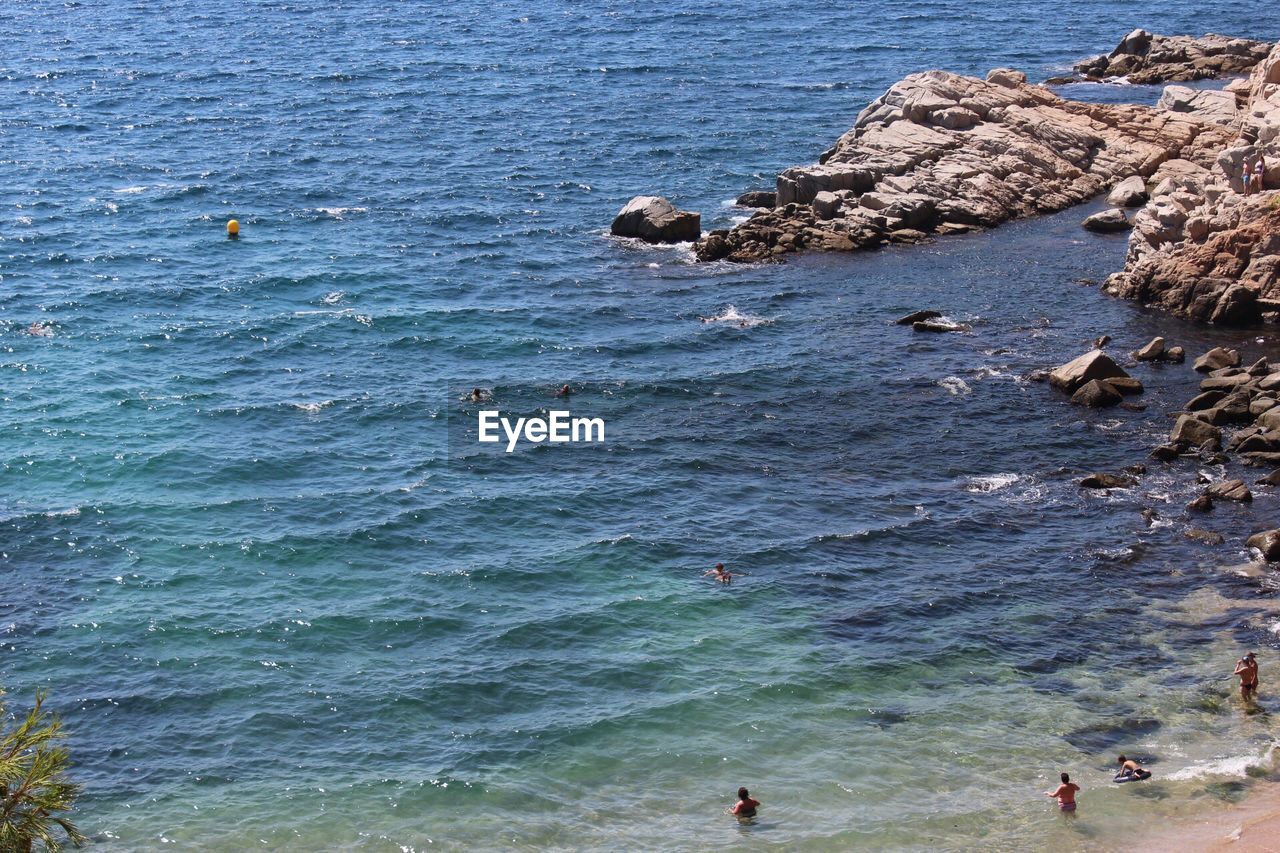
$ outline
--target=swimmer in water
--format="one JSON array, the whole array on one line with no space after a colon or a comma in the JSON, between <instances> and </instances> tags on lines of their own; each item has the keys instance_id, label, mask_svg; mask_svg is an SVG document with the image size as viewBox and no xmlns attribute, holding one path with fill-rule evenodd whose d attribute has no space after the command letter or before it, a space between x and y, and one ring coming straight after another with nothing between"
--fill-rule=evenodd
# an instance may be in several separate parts
<instances>
[{"instance_id":1,"label":"swimmer in water","mask_svg":"<svg viewBox=\"0 0 1280 853\"><path fill-rule=\"evenodd\" d=\"M1061 784L1053 791L1044 792L1046 796L1055 797L1058 801L1060 810L1064 812L1074 812L1076 809L1075 794L1080 790L1080 786L1070 781L1069 775L1065 771L1061 775Z\"/></svg>"},{"instance_id":2,"label":"swimmer in water","mask_svg":"<svg viewBox=\"0 0 1280 853\"><path fill-rule=\"evenodd\" d=\"M471 399L476 402L481 401L486 397L482 389L478 387L472 389L472 391L470 395Z\"/></svg>"},{"instance_id":3,"label":"swimmer in water","mask_svg":"<svg viewBox=\"0 0 1280 853\"><path fill-rule=\"evenodd\" d=\"M555 392L555 397L564 397L566 398L574 394L572 389L567 383Z\"/></svg>"},{"instance_id":4,"label":"swimmer in water","mask_svg":"<svg viewBox=\"0 0 1280 853\"><path fill-rule=\"evenodd\" d=\"M718 581L724 584L730 584L735 575L727 571L723 563L717 563L714 568L704 573L703 577L713 577Z\"/></svg>"},{"instance_id":5,"label":"swimmer in water","mask_svg":"<svg viewBox=\"0 0 1280 853\"><path fill-rule=\"evenodd\" d=\"M747 788L741 787L737 791L738 801L727 812L741 819L756 817L758 807L762 804L757 800L751 798Z\"/></svg>"},{"instance_id":6,"label":"swimmer in water","mask_svg":"<svg viewBox=\"0 0 1280 853\"><path fill-rule=\"evenodd\" d=\"M1255 652L1250 652L1238 661L1233 674L1239 676L1241 696L1243 700L1247 701L1256 695L1258 684L1258 667Z\"/></svg>"}]
</instances>

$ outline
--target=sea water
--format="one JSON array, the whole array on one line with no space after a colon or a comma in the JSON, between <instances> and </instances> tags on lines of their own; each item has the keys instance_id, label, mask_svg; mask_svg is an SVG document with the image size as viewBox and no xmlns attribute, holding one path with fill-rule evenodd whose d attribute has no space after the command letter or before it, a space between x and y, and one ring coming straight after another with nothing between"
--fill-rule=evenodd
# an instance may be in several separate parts
<instances>
[{"instance_id":1,"label":"sea water","mask_svg":"<svg viewBox=\"0 0 1280 853\"><path fill-rule=\"evenodd\" d=\"M1143 461L1197 381L1187 366L1139 367L1147 410L1085 412L1025 374L1067 361L1106 333L1121 354L1160 334L1194 354L1241 334L1190 325L1105 296L1093 284L1122 264L1124 238L1082 232L1089 206L983 233L857 255L804 255L777 266L696 265L687 247L647 248L607 237L608 221L633 194L662 193L721 228L748 215L729 200L825 150L869 101L906 73L936 67L972 74L1010 65L1041 79L1112 46L1130 29L1280 38L1280 19L1261 8L1170 3L914 2L761 7L736 0L680 9L633 3L348 3L11 3L0 14L0 472L0 679L16 712L42 687L70 729L81 827L107 849L579 849L1102 847L1118 845L1178 814L1215 808L1270 770L1271 717L1241 712L1224 677L1244 648L1275 649L1277 614L1242 537L1273 522L1280 502L1268 488L1195 524L1225 533L1226 546L1206 548L1183 537L1198 466L1154 464L1135 490L1080 492L1079 476ZM477 452L475 386L493 408L523 416L563 408L607 422L605 443ZM938 308L973 331L925 337L891 321L917 308ZM1064 821L1041 794L1066 769L1084 786L1078 818ZM1142 786L1109 785L1116 751L1137 755L1157 776ZM1153 101L1158 88L1072 86L1072 97ZM740 784L765 803L753 826L723 816ZM724 587L700 576L716 561L746 575ZM1247 344L1246 357L1280 354L1269 331Z\"/></svg>"}]
</instances>

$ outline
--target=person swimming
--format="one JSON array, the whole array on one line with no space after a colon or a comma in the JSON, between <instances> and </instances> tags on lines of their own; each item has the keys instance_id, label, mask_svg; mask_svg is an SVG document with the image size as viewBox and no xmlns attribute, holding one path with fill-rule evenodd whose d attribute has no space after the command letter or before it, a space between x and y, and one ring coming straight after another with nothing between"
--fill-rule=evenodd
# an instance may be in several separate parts
<instances>
[{"instance_id":1,"label":"person swimming","mask_svg":"<svg viewBox=\"0 0 1280 853\"><path fill-rule=\"evenodd\" d=\"M703 577L713 577L718 581L725 584L731 583L735 575L727 571L723 563L717 563L714 568L704 573Z\"/></svg>"},{"instance_id":2,"label":"person swimming","mask_svg":"<svg viewBox=\"0 0 1280 853\"><path fill-rule=\"evenodd\" d=\"M757 813L757 809L762 804L757 800L750 797L748 789L744 787L740 787L737 792L738 800L727 812L741 819L755 817Z\"/></svg>"},{"instance_id":3,"label":"person swimming","mask_svg":"<svg viewBox=\"0 0 1280 853\"><path fill-rule=\"evenodd\" d=\"M485 394L482 388L474 387L470 395L471 400L477 402L483 401L485 398Z\"/></svg>"},{"instance_id":4,"label":"person swimming","mask_svg":"<svg viewBox=\"0 0 1280 853\"><path fill-rule=\"evenodd\" d=\"M1256 695L1258 684L1258 666L1255 653L1251 651L1238 661L1233 674L1239 677L1241 694L1242 699L1247 701Z\"/></svg>"},{"instance_id":5,"label":"person swimming","mask_svg":"<svg viewBox=\"0 0 1280 853\"><path fill-rule=\"evenodd\" d=\"M554 396L559 397L570 397L573 393L573 391L569 384L564 384L556 391Z\"/></svg>"},{"instance_id":6,"label":"person swimming","mask_svg":"<svg viewBox=\"0 0 1280 853\"><path fill-rule=\"evenodd\" d=\"M1080 790L1080 786L1071 782L1068 773L1064 772L1060 775L1061 783L1054 791L1048 791L1044 792L1046 796L1055 797L1058 801L1060 810L1064 812L1074 812L1077 807L1074 795Z\"/></svg>"},{"instance_id":7,"label":"person swimming","mask_svg":"<svg viewBox=\"0 0 1280 853\"><path fill-rule=\"evenodd\" d=\"M1133 779L1141 780L1149 778L1151 775L1150 771L1143 769L1135 760L1129 759L1123 754L1118 756L1117 761L1121 766L1120 771L1116 774L1115 779L1117 781Z\"/></svg>"}]
</instances>

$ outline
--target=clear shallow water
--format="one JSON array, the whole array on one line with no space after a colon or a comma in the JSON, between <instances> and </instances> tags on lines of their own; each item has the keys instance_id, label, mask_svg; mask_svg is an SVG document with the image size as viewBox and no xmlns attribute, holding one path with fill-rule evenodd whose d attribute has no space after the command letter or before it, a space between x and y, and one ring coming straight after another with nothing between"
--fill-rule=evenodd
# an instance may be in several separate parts
<instances>
[{"instance_id":1,"label":"clear shallow water","mask_svg":"<svg viewBox=\"0 0 1280 853\"><path fill-rule=\"evenodd\" d=\"M1220 550L1186 543L1179 508L1195 491L1192 468L1155 470L1133 494L1081 495L1076 476L1141 460L1196 381L1187 368L1142 368L1147 412L1085 414L1019 375L1069 358L1102 332L1124 353L1159 332L1194 351L1238 336L1185 326L1079 285L1119 266L1124 242L1079 231L1083 210L926 246L749 268L691 265L682 249L640 249L602 236L610 218L633 193L663 192L718 227L743 214L723 201L824 150L867 102L905 73L934 66L975 73L1007 64L1047 77L1137 27L1280 38L1280 20L1152 3L1120 20L1109 5L901 3L853 14L829 4L765 16L737 3L672 14L647 7L466 6L411 10L372 4L175 5L17 4L2 14L0 226L1 681L18 701L46 685L74 731L85 828L110 847L282 847L959 847L994 844L1103 846L1177 812L1230 798L1272 741L1268 716L1242 717L1216 678L1244 646L1269 642L1275 608L1226 566L1244 561L1237 534L1275 518L1273 494L1201 522L1230 536ZM606 448L545 448L503 457L468 452L463 389L482 384L505 410L535 412L564 381L580 387L572 408L608 418ZM925 306L974 324L974 334L922 339L886 321ZM1136 792L1103 784L1116 748L1144 755L1163 780ZM1062 768L1086 784L1080 820L1065 825L1038 794ZM759 825L743 830L719 814L742 783L767 803ZM751 573L726 590L697 578L717 559ZM1175 523L1147 529L1138 511L1151 505ZM245 224L238 244L221 238L231 215ZM1269 337L1249 351L1280 356Z\"/></svg>"}]
</instances>

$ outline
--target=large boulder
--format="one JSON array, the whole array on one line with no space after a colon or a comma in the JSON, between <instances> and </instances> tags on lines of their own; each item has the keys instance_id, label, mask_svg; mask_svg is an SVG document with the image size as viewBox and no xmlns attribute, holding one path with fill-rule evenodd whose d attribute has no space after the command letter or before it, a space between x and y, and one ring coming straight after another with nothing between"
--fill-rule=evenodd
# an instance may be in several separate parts
<instances>
[{"instance_id":1,"label":"large boulder","mask_svg":"<svg viewBox=\"0 0 1280 853\"><path fill-rule=\"evenodd\" d=\"M1238 367L1242 361L1238 350L1221 347L1215 347L1196 359L1193 369L1199 372L1208 372L1227 367Z\"/></svg>"},{"instance_id":2,"label":"large boulder","mask_svg":"<svg viewBox=\"0 0 1280 853\"><path fill-rule=\"evenodd\" d=\"M1204 492L1214 499L1221 499L1242 502L1252 501L1252 494L1246 485L1240 479L1233 479L1219 482L1212 485Z\"/></svg>"},{"instance_id":3,"label":"large boulder","mask_svg":"<svg viewBox=\"0 0 1280 853\"><path fill-rule=\"evenodd\" d=\"M673 243L697 241L701 235L700 213L677 210L674 205L665 198L654 196L637 196L627 203L615 218L611 226L611 233L616 236L636 238L653 243Z\"/></svg>"},{"instance_id":4,"label":"large boulder","mask_svg":"<svg viewBox=\"0 0 1280 853\"><path fill-rule=\"evenodd\" d=\"M1094 379L1127 378L1128 374L1122 369L1103 351L1095 349L1053 370L1049 376L1050 384L1068 393L1073 393L1085 384Z\"/></svg>"},{"instance_id":5,"label":"large boulder","mask_svg":"<svg viewBox=\"0 0 1280 853\"><path fill-rule=\"evenodd\" d=\"M1094 379L1087 382L1076 391L1071 398L1071 403L1092 408L1101 408L1114 406L1122 402L1122 396L1118 389L1105 380Z\"/></svg>"},{"instance_id":6,"label":"large boulder","mask_svg":"<svg viewBox=\"0 0 1280 853\"><path fill-rule=\"evenodd\" d=\"M1124 231L1131 228L1132 224L1128 219L1123 210L1115 207L1089 216L1082 222L1082 226L1087 230L1097 233L1112 233Z\"/></svg>"},{"instance_id":7,"label":"large boulder","mask_svg":"<svg viewBox=\"0 0 1280 853\"><path fill-rule=\"evenodd\" d=\"M1114 187L1107 197L1106 202L1116 208L1131 207L1137 207L1146 203L1148 195L1144 179L1140 176L1134 175L1123 180Z\"/></svg>"},{"instance_id":8,"label":"large boulder","mask_svg":"<svg viewBox=\"0 0 1280 853\"><path fill-rule=\"evenodd\" d=\"M1218 445L1221 439L1221 429L1200 419L1185 414L1178 417L1170 436L1170 441L1199 447L1209 443L1214 446Z\"/></svg>"},{"instance_id":9,"label":"large boulder","mask_svg":"<svg viewBox=\"0 0 1280 853\"><path fill-rule=\"evenodd\" d=\"M1254 534L1248 538L1247 545L1260 551L1264 559L1271 562L1280 560L1280 529L1273 529Z\"/></svg>"},{"instance_id":10,"label":"large boulder","mask_svg":"<svg viewBox=\"0 0 1280 853\"><path fill-rule=\"evenodd\" d=\"M772 209L776 204L776 191L750 191L743 194L737 198L735 203L737 206L755 208L767 208Z\"/></svg>"}]
</instances>

